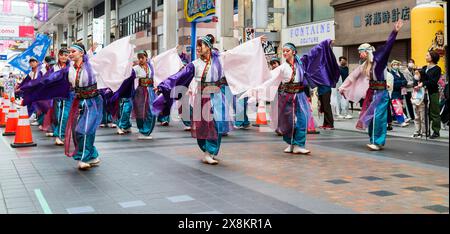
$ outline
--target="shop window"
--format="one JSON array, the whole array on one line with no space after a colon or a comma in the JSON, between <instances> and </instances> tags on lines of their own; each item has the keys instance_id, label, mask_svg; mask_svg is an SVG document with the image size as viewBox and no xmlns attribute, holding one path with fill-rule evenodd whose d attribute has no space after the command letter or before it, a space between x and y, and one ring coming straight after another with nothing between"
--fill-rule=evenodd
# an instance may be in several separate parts
<instances>
[{"instance_id":1,"label":"shop window","mask_svg":"<svg viewBox=\"0 0 450 234\"><path fill-rule=\"evenodd\" d=\"M146 29L151 29L150 26L150 13L151 13L150 9L146 9L137 12L129 16L119 20L120 24L119 28L120 30L119 35L120 37L124 37L138 32L148 30Z\"/></svg>"},{"instance_id":2,"label":"shop window","mask_svg":"<svg viewBox=\"0 0 450 234\"><path fill-rule=\"evenodd\" d=\"M311 9L311 0L288 0L288 26L311 22L312 18Z\"/></svg>"},{"instance_id":3,"label":"shop window","mask_svg":"<svg viewBox=\"0 0 450 234\"><path fill-rule=\"evenodd\" d=\"M330 5L330 0L314 0L313 3L313 21L318 21L330 19L334 18L334 10Z\"/></svg>"},{"instance_id":4,"label":"shop window","mask_svg":"<svg viewBox=\"0 0 450 234\"><path fill-rule=\"evenodd\" d=\"M320 21L334 18L334 9L330 5L331 0L288 0L287 4L288 12L288 25L291 26L300 24L309 23L315 21Z\"/></svg>"}]
</instances>

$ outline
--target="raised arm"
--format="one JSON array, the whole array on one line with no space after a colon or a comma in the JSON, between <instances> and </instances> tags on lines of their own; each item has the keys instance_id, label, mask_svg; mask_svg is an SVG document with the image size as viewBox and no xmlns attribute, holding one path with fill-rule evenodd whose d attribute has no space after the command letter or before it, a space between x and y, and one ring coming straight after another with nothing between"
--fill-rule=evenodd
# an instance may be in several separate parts
<instances>
[{"instance_id":1,"label":"raised arm","mask_svg":"<svg viewBox=\"0 0 450 234\"><path fill-rule=\"evenodd\" d=\"M374 60L379 64L387 64L388 60L397 36L399 31L403 26L403 22L404 21L400 20L395 23L393 31L392 31L387 40L384 46L380 47L375 53L374 51Z\"/></svg>"}]
</instances>

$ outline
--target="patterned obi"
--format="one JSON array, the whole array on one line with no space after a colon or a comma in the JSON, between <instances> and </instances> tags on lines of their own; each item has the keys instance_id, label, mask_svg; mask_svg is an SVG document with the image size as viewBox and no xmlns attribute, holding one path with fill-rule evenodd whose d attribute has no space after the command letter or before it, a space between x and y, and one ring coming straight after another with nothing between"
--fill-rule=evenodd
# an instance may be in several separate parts
<instances>
[{"instance_id":1,"label":"patterned obi","mask_svg":"<svg viewBox=\"0 0 450 234\"><path fill-rule=\"evenodd\" d=\"M300 93L304 91L304 86L300 83L284 83L279 86L279 92L292 93L290 94Z\"/></svg>"},{"instance_id":2,"label":"patterned obi","mask_svg":"<svg viewBox=\"0 0 450 234\"><path fill-rule=\"evenodd\" d=\"M386 90L387 86L386 81L375 81L371 80L369 84L369 88L373 90Z\"/></svg>"},{"instance_id":3,"label":"patterned obi","mask_svg":"<svg viewBox=\"0 0 450 234\"><path fill-rule=\"evenodd\" d=\"M153 86L154 82L153 79L149 78L139 78L139 86L146 87Z\"/></svg>"},{"instance_id":4,"label":"patterned obi","mask_svg":"<svg viewBox=\"0 0 450 234\"><path fill-rule=\"evenodd\" d=\"M88 99L93 98L99 95L97 88L97 84L96 83L92 85L85 87L77 87L75 88L76 98L81 99Z\"/></svg>"}]
</instances>

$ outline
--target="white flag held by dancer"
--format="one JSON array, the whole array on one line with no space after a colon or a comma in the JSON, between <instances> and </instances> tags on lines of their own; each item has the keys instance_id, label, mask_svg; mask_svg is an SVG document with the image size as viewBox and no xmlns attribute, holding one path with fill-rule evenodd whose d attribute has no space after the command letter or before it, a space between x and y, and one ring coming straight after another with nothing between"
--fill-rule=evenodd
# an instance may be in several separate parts
<instances>
[{"instance_id":1,"label":"white flag held by dancer","mask_svg":"<svg viewBox=\"0 0 450 234\"><path fill-rule=\"evenodd\" d=\"M123 81L131 76L132 68L132 60L135 46L131 44L130 40L130 36L123 38L116 41L104 48L93 57L90 60L92 67L95 72L97 76L97 84L99 89L110 88L113 92L117 91L120 87Z\"/></svg>"},{"instance_id":2,"label":"white flag held by dancer","mask_svg":"<svg viewBox=\"0 0 450 234\"><path fill-rule=\"evenodd\" d=\"M154 77L155 87L170 76L177 73L183 66L183 63L177 52L177 48L174 48L162 53L154 58L153 61L155 73Z\"/></svg>"}]
</instances>

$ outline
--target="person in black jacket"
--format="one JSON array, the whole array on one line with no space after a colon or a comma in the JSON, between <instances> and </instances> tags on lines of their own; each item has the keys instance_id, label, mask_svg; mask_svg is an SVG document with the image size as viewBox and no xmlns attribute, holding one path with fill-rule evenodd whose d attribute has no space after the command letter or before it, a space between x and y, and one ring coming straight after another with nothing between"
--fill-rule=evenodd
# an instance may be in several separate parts
<instances>
[{"instance_id":1,"label":"person in black jacket","mask_svg":"<svg viewBox=\"0 0 450 234\"><path fill-rule=\"evenodd\" d=\"M406 88L407 85L407 81L403 74L403 73L400 72L399 67L401 63L397 60L393 60L391 63L391 68L390 73L393 75L394 79L393 90L391 98L392 99L392 103L394 107L394 113L393 113L398 123L401 127L405 127L409 125L405 121L405 116L403 112L403 99L402 90Z\"/></svg>"},{"instance_id":2,"label":"person in black jacket","mask_svg":"<svg viewBox=\"0 0 450 234\"><path fill-rule=\"evenodd\" d=\"M425 87L428 93L429 99L429 119L431 120L433 133L430 138L433 139L440 137L439 133L441 128L440 110L439 101L439 89L438 82L441 76L441 68L437 64L439 61L440 57L438 53L434 51L427 52L426 59L428 65L423 67L420 72L421 80L423 82L419 82L418 87Z\"/></svg>"}]
</instances>

